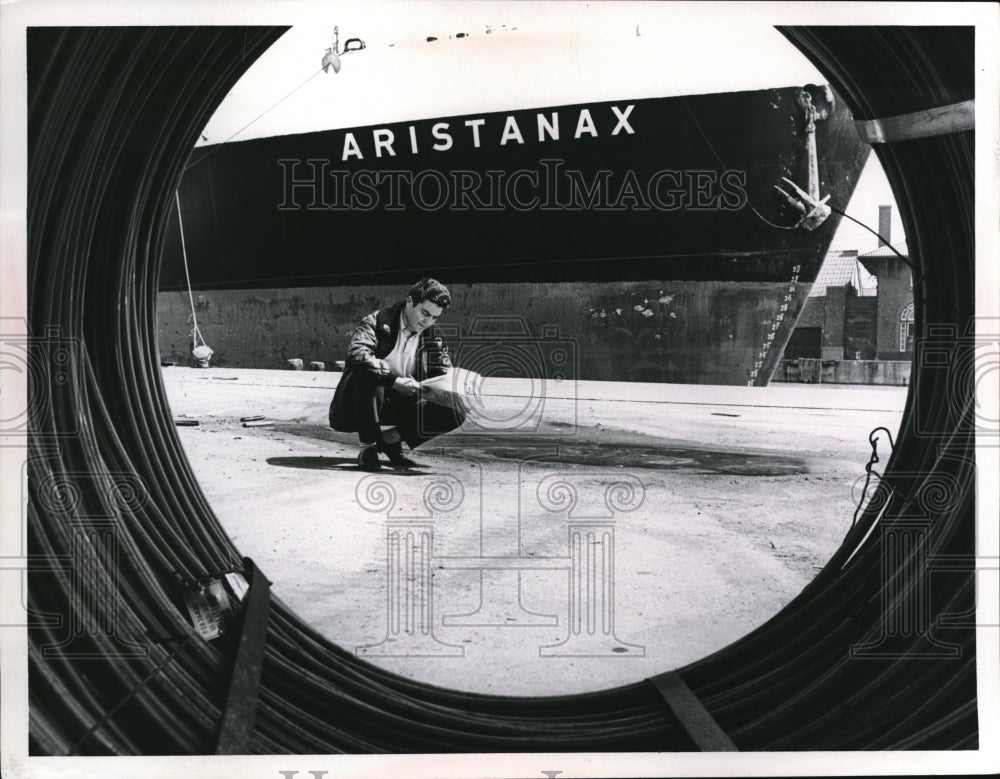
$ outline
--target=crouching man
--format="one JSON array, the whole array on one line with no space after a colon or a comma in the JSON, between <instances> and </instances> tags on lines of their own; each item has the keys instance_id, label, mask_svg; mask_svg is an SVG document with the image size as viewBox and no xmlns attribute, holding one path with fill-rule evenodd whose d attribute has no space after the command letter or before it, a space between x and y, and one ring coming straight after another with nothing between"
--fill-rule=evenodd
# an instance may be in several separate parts
<instances>
[{"instance_id":1,"label":"crouching man","mask_svg":"<svg viewBox=\"0 0 1000 779\"><path fill-rule=\"evenodd\" d=\"M379 452L384 453L393 466L410 467L418 465L402 452L403 441L412 450L431 438L455 429L463 423L466 415L460 409L431 403L421 398L419 381L446 373L452 367L447 347L432 326L452 301L448 289L435 279L423 278L411 288L406 299L365 316L352 335L343 374L336 389L329 413L330 427L341 432L357 432L363 447L358 457L358 466L364 470L378 470L381 466Z\"/></svg>"}]
</instances>

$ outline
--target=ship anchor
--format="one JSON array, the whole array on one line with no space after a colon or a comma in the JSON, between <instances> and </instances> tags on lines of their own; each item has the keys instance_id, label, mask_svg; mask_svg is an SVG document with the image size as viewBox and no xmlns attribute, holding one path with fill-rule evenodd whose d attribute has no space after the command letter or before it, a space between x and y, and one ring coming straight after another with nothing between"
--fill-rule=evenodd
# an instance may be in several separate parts
<instances>
[{"instance_id":1,"label":"ship anchor","mask_svg":"<svg viewBox=\"0 0 1000 779\"><path fill-rule=\"evenodd\" d=\"M806 121L806 137L808 160L808 192L804 191L787 177L781 177L795 192L796 196L791 195L779 186L774 187L786 200L802 214L795 226L812 231L821 225L831 213L830 207L826 205L831 195L820 198L819 185L818 164L815 135L816 129L816 121L827 119L834 104L834 98L828 87L823 87L821 95L826 105L819 107L813 103L813 97L805 87L799 91L798 102L805 115Z\"/></svg>"},{"instance_id":2,"label":"ship anchor","mask_svg":"<svg viewBox=\"0 0 1000 779\"><path fill-rule=\"evenodd\" d=\"M350 38L345 41L343 50L340 49L339 38L339 27L335 25L334 32L334 36L330 46L326 49L321 63L322 69L325 73L332 67L335 74L340 72L341 66L341 57L349 52L362 50L366 48L364 41L359 38Z\"/></svg>"}]
</instances>

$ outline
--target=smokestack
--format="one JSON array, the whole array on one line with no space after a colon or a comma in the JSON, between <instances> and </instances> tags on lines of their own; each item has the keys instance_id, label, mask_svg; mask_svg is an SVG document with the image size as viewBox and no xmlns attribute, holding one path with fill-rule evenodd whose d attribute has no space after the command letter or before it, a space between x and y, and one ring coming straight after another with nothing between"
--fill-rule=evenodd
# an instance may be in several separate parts
<instances>
[{"instance_id":1,"label":"smokestack","mask_svg":"<svg viewBox=\"0 0 1000 779\"><path fill-rule=\"evenodd\" d=\"M891 223L892 205L880 205L879 209L878 232L880 236L879 247L891 244Z\"/></svg>"}]
</instances>

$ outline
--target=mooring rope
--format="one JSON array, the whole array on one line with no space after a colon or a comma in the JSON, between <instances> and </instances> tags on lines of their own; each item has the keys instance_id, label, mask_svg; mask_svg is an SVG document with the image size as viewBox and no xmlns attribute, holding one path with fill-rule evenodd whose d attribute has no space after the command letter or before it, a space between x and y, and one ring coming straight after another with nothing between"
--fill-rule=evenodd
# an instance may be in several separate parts
<instances>
[{"instance_id":1,"label":"mooring rope","mask_svg":"<svg viewBox=\"0 0 1000 779\"><path fill-rule=\"evenodd\" d=\"M192 340L192 354L197 362L203 367L207 367L208 360L211 356L212 352L199 328L189 271L188 262L181 209L179 197L179 192L175 189L175 200L177 208L179 229L185 275L193 325L190 335ZM201 344L197 343L200 338Z\"/></svg>"}]
</instances>

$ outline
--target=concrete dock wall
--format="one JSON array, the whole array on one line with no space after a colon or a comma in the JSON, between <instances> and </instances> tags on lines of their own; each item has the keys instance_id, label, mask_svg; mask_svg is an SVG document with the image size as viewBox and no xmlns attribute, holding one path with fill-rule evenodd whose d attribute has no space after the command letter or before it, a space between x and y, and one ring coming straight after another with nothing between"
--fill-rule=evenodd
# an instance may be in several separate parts
<instances>
[{"instance_id":1,"label":"concrete dock wall","mask_svg":"<svg viewBox=\"0 0 1000 779\"><path fill-rule=\"evenodd\" d=\"M795 360L781 360L771 381L778 382L831 383L905 386L909 384L912 364L907 361L869 360L825 360L800 358Z\"/></svg>"},{"instance_id":2,"label":"concrete dock wall","mask_svg":"<svg viewBox=\"0 0 1000 779\"><path fill-rule=\"evenodd\" d=\"M771 333L766 362L775 364L809 286L800 286L786 315L776 321L788 284L767 282L667 281L642 282L486 283L449 285L454 302L441 321L455 352L476 342L470 331L515 334L521 321L528 332L519 340L568 341L573 365L566 367L580 379L722 384L745 384ZM214 354L212 366L240 368L284 368L288 359L324 362L328 370L345 357L347 343L359 317L405 296L406 286L346 287L200 291L193 294L197 323ZM160 359L186 365L190 363L192 314L187 292L162 292L157 295ZM501 326L484 327L485 320L501 320Z\"/></svg>"}]
</instances>

